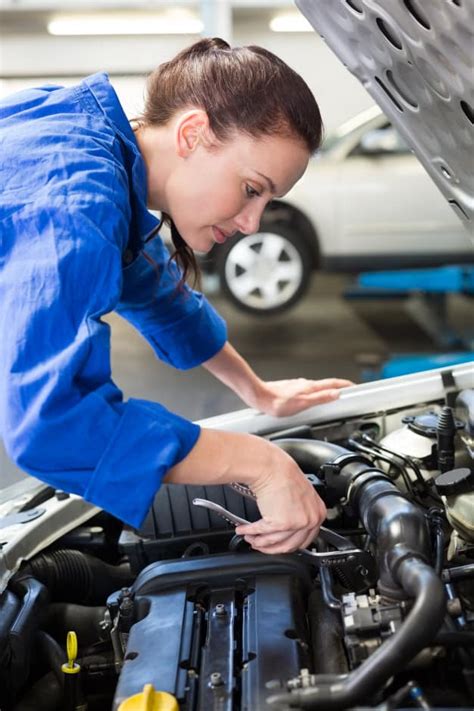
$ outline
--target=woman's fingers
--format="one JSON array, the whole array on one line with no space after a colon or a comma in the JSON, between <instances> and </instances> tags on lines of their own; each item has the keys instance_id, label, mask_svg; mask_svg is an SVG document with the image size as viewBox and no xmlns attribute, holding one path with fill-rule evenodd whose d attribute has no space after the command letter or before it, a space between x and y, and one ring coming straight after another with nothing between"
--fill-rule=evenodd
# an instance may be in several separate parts
<instances>
[{"instance_id":1,"label":"woman's fingers","mask_svg":"<svg viewBox=\"0 0 474 711\"><path fill-rule=\"evenodd\" d=\"M291 457L274 445L271 446L271 456L267 462L260 478L251 485L257 497L257 502L262 518L258 521L236 527L236 533L245 537L254 549L267 553L285 553L293 551L303 546L314 537L326 515L326 506Z\"/></svg>"},{"instance_id":2,"label":"woman's fingers","mask_svg":"<svg viewBox=\"0 0 474 711\"><path fill-rule=\"evenodd\" d=\"M319 533L319 526L316 528L312 529L312 530L305 539L303 543L302 548L306 548L311 544L312 544L317 537Z\"/></svg>"},{"instance_id":3,"label":"woman's fingers","mask_svg":"<svg viewBox=\"0 0 474 711\"><path fill-rule=\"evenodd\" d=\"M263 518L249 524L237 526L235 530L239 536L254 536L262 534L271 534L280 531L288 535L288 528L281 525L279 526Z\"/></svg>"},{"instance_id":4,"label":"woman's fingers","mask_svg":"<svg viewBox=\"0 0 474 711\"><path fill-rule=\"evenodd\" d=\"M314 381L309 381L314 384L312 385L320 390L331 389L339 389L355 385L352 381L344 379L330 378Z\"/></svg>"},{"instance_id":5,"label":"woman's fingers","mask_svg":"<svg viewBox=\"0 0 474 711\"><path fill-rule=\"evenodd\" d=\"M279 544L286 543L288 544L293 537L297 535L303 540L304 536L304 532L298 531L282 531L274 533L251 535L246 535L245 540L254 548L259 549L268 547Z\"/></svg>"},{"instance_id":6,"label":"woman's fingers","mask_svg":"<svg viewBox=\"0 0 474 711\"><path fill-rule=\"evenodd\" d=\"M259 539L250 544L254 549L267 554L281 554L293 552L302 549L306 547L306 541L310 542L316 536L316 529L307 534L309 532L299 531L287 536L284 540L277 542L269 542L268 537L263 536L255 537Z\"/></svg>"},{"instance_id":7,"label":"woman's fingers","mask_svg":"<svg viewBox=\"0 0 474 711\"><path fill-rule=\"evenodd\" d=\"M285 390L293 390L296 392L312 392L325 390L339 389L355 385L352 381L346 379L330 378L316 380L301 378L290 380L268 382L267 385L281 390L283 395Z\"/></svg>"},{"instance_id":8,"label":"woman's fingers","mask_svg":"<svg viewBox=\"0 0 474 711\"><path fill-rule=\"evenodd\" d=\"M326 389L328 390L318 391L312 392L301 396L302 400L312 404L321 404L335 400L339 398L340 394L340 389Z\"/></svg>"},{"instance_id":9,"label":"woman's fingers","mask_svg":"<svg viewBox=\"0 0 474 711\"><path fill-rule=\"evenodd\" d=\"M305 548L313 541L317 534L317 528L308 533L307 531L287 532L280 532L276 534L249 536L245 536L245 540L250 544L253 549L266 553L288 553Z\"/></svg>"},{"instance_id":10,"label":"woman's fingers","mask_svg":"<svg viewBox=\"0 0 474 711\"><path fill-rule=\"evenodd\" d=\"M243 536L253 549L266 553L285 553L294 551L300 548L305 548L316 538L319 531L319 526L314 526L309 529L291 530L277 530L269 523L262 519L248 526L241 526L236 528L236 533Z\"/></svg>"}]
</instances>

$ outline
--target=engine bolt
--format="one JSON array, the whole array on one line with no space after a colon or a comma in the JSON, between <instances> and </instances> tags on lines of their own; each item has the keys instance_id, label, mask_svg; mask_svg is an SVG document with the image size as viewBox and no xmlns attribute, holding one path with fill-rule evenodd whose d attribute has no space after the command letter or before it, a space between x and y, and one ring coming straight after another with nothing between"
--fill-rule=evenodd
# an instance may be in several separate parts
<instances>
[{"instance_id":1,"label":"engine bolt","mask_svg":"<svg viewBox=\"0 0 474 711\"><path fill-rule=\"evenodd\" d=\"M452 617L458 617L463 614L463 610L461 602L459 598L454 598L447 601L447 610L448 614Z\"/></svg>"},{"instance_id":2,"label":"engine bolt","mask_svg":"<svg viewBox=\"0 0 474 711\"><path fill-rule=\"evenodd\" d=\"M223 603L217 603L215 607L215 614L218 616L222 616L226 615L226 611L225 606Z\"/></svg>"},{"instance_id":3,"label":"engine bolt","mask_svg":"<svg viewBox=\"0 0 474 711\"><path fill-rule=\"evenodd\" d=\"M210 683L211 687L218 687L223 685L224 681L223 681L221 673L217 672L214 672L210 674Z\"/></svg>"}]
</instances>

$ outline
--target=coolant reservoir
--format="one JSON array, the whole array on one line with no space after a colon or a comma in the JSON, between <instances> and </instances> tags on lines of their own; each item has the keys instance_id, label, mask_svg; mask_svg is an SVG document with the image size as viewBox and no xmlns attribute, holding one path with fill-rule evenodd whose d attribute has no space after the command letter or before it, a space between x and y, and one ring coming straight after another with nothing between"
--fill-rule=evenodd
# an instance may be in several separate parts
<instances>
[{"instance_id":1,"label":"coolant reservoir","mask_svg":"<svg viewBox=\"0 0 474 711\"><path fill-rule=\"evenodd\" d=\"M442 474L436 478L435 483L436 489L442 498L446 511L447 517L453 527L465 541L474 542L474 472L470 469L466 467L451 470Z\"/></svg>"}]
</instances>

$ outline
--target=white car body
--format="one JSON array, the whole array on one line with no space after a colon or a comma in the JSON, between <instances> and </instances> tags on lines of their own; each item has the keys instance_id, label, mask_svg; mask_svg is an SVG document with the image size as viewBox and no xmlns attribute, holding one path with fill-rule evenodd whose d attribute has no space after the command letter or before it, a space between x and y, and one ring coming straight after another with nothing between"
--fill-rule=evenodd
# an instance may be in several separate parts
<instances>
[{"instance_id":1,"label":"white car body","mask_svg":"<svg viewBox=\"0 0 474 711\"><path fill-rule=\"evenodd\" d=\"M375 106L343 125L337 133L329 139L330 146L311 160L306 173L282 201L296 208L309 219L315 231L322 265L327 268L351 271L372 268L391 268L443 264L474 259L474 252L467 233L462 224L418 160L395 131L384 114ZM387 150L380 153L362 152L361 146L388 124Z\"/></svg>"},{"instance_id":2,"label":"white car body","mask_svg":"<svg viewBox=\"0 0 474 711\"><path fill-rule=\"evenodd\" d=\"M466 221L467 230L419 160L381 109L375 106L349 120L326 140L321 150L310 162L305 174L287 195L269 204L262 218L259 231L252 235L239 234L225 246L212 251L210 265L219 275L223 293L240 309L256 315L281 312L293 305L303 296L310 282L312 270L354 273L375 270L405 269L474 263L474 249L469 237L470 223Z\"/></svg>"}]
</instances>

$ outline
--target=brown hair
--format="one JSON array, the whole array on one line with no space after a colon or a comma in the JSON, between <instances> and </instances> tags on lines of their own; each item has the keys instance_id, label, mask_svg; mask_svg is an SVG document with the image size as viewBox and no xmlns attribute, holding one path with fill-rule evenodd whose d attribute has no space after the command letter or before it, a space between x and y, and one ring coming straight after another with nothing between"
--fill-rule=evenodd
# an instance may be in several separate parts
<instances>
[{"instance_id":1,"label":"brown hair","mask_svg":"<svg viewBox=\"0 0 474 711\"><path fill-rule=\"evenodd\" d=\"M319 147L322 137L322 120L317 103L305 81L276 55L261 47L253 46L232 48L220 38L208 38L199 41L182 51L171 60L160 65L147 78L145 106L140 122L149 125L164 125L180 110L192 106L204 109L208 115L210 128L218 140L225 141L235 130L253 137L268 135L278 135L299 138L311 154ZM169 217L165 217L170 223L175 252L172 256L183 269L183 282L191 270L196 275L198 270L194 254L179 234Z\"/></svg>"}]
</instances>

